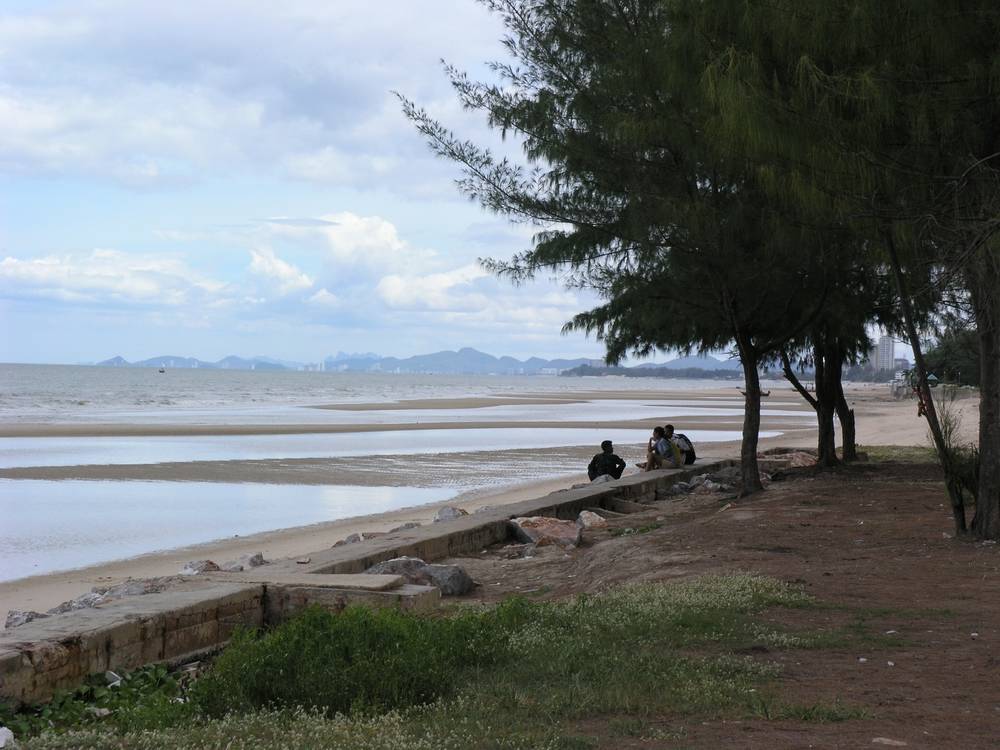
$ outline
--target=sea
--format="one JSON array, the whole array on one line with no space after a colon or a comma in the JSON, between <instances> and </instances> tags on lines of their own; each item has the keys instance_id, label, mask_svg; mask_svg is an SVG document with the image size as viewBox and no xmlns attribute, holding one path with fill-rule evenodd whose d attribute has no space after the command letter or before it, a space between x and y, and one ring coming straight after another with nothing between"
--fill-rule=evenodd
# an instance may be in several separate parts
<instances>
[{"instance_id":1,"label":"sea","mask_svg":"<svg viewBox=\"0 0 1000 750\"><path fill-rule=\"evenodd\" d=\"M322 460L393 465L379 456L410 457L413 464L430 462L436 469L406 483L386 475L386 483L272 484L265 481L235 482L47 479L0 479L0 581L77 568L186 545L434 503L510 481L501 461L486 460L512 450L536 449L547 458L529 466L537 480L581 474L578 454L551 452L569 446L593 446L607 438L619 445L641 446L649 429L602 429L599 424L672 415L732 422L742 418L743 399L733 381L687 380L612 377L480 376L170 369L0 364L0 427L105 424L178 426L257 425L365 425L365 432L214 435L0 437L0 468L149 464L214 461ZM497 399L525 394L535 397L536 403L458 407L398 408L400 401L474 398ZM731 429L686 430L697 444L737 439L740 433ZM802 409L792 398L768 404L765 416L801 419ZM389 425L476 422L478 427L393 430ZM545 403L545 396L579 397L574 403ZM362 403L387 405L369 410L336 409ZM593 429L558 426L565 422L589 422ZM649 393L662 390L671 397L649 399Z\"/></svg>"}]
</instances>

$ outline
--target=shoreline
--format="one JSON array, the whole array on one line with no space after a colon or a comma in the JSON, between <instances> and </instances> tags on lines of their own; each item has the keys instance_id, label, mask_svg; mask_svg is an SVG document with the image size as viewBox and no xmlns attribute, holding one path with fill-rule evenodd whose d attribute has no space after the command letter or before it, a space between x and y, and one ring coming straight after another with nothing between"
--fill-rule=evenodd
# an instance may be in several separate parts
<instances>
[{"instance_id":1,"label":"shoreline","mask_svg":"<svg viewBox=\"0 0 1000 750\"><path fill-rule=\"evenodd\" d=\"M10 609L31 609L43 611L89 591L91 587L119 582L129 578L147 578L177 575L185 564L193 560L210 559L219 564L260 551L268 561L291 558L326 548L354 533L387 531L405 523L430 523L439 508L456 504L471 513L482 507L510 504L568 487L587 479L584 474L469 491L444 501L374 514L356 516L313 524L274 530L147 553L142 555L74 569L45 573L0 583L0 614Z\"/></svg>"},{"instance_id":2,"label":"shoreline","mask_svg":"<svg viewBox=\"0 0 1000 750\"><path fill-rule=\"evenodd\" d=\"M587 480L583 469L599 443L601 429L613 429L616 423L590 421L579 424L595 433L595 446L529 450L541 463L526 468L537 477L543 473L548 450L560 452L560 459L580 467L580 473L491 486L458 495L446 501L373 515L361 516L207 542L62 572L48 573L0 583L0 615L8 609L47 609L88 591L92 587L127 579L175 575L190 560L210 558L220 564L247 554L262 552L267 559L294 558L329 546L352 533L384 531L408 522L426 523L443 505L458 505L471 512L485 505L501 505L535 497ZM442 456L472 458L465 462L482 470L483 457L507 458L519 451L471 452L467 454L424 454L402 457L399 465L387 471L384 457L370 457L372 465L365 471L338 471L333 459L216 461L132 465L133 476L121 476L122 466L35 467L51 472L43 478L58 480L70 478L173 481L235 481L286 484L394 484L398 486L421 486L417 474L431 472L444 484L455 480L456 468L433 463ZM861 445L926 445L926 423L915 415L915 401L893 401L883 389L863 388L847 394L858 415L857 442ZM760 439L760 450L775 447L815 447L815 422L791 424L776 416L773 421L784 426L782 436ZM288 425L290 432L335 431L383 431L391 429L428 429L428 423L401 425ZM962 419L962 439L973 439L978 419L978 398L959 401L951 406ZM739 455L739 441L698 444L700 460ZM675 419L681 431L698 427L721 429L723 425L742 426L730 418ZM180 429L215 430L210 433L168 433L173 434L255 434L248 425L221 425L232 432L219 433L216 425L180 425ZM446 422L444 428L501 427L510 423ZM34 425L36 429L94 430L94 424ZM680 394L686 400L719 397L718 391ZM629 427L648 428L655 418L626 422ZM652 396L619 390L616 397L632 399ZM774 401L797 398L791 389L780 391ZM0 435L31 425L0 425ZM155 429L176 430L179 425L152 425ZM593 398L610 399L616 395L594 392ZM544 428L547 423L531 422L516 424ZM574 393L570 402L590 397ZM672 396L660 393L655 398L664 401ZM385 404L362 406L383 409ZM631 453L626 458L631 473ZM501 464L487 468L496 472Z\"/></svg>"}]
</instances>

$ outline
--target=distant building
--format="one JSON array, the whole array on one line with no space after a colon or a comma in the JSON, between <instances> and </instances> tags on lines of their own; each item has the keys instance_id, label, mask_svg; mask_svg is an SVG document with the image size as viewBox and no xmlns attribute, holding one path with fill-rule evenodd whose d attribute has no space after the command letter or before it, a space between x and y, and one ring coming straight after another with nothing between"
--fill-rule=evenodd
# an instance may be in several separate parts
<instances>
[{"instance_id":1,"label":"distant building","mask_svg":"<svg viewBox=\"0 0 1000 750\"><path fill-rule=\"evenodd\" d=\"M876 350L875 365L877 371L889 371L893 370L895 366L894 345L894 339L890 336L883 336L879 338Z\"/></svg>"},{"instance_id":2,"label":"distant building","mask_svg":"<svg viewBox=\"0 0 1000 750\"><path fill-rule=\"evenodd\" d=\"M910 369L911 365L910 361L905 358L894 358L894 370L906 370Z\"/></svg>"}]
</instances>

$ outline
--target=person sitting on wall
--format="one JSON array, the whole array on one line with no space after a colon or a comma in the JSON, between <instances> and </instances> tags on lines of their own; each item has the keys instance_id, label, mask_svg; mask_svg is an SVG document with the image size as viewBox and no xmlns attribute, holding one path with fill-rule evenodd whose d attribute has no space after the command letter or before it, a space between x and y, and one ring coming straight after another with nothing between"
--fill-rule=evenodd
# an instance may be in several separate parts
<instances>
[{"instance_id":1,"label":"person sitting on wall","mask_svg":"<svg viewBox=\"0 0 1000 750\"><path fill-rule=\"evenodd\" d=\"M687 436L681 433L675 433L674 426L669 424L664 427L666 439L676 445L680 452L681 456L681 463L685 465L689 465L694 463L696 459L696 453L693 444Z\"/></svg>"},{"instance_id":2,"label":"person sitting on wall","mask_svg":"<svg viewBox=\"0 0 1000 750\"><path fill-rule=\"evenodd\" d=\"M591 481L603 476L608 476L614 479L620 478L627 463L613 452L613 444L611 440L606 440L601 443L602 452L595 455L588 466L588 475Z\"/></svg>"},{"instance_id":3,"label":"person sitting on wall","mask_svg":"<svg viewBox=\"0 0 1000 750\"><path fill-rule=\"evenodd\" d=\"M681 464L682 459L678 446L666 438L666 432L663 427L655 426L647 447L647 461L637 465L647 471L666 468L678 468Z\"/></svg>"}]
</instances>

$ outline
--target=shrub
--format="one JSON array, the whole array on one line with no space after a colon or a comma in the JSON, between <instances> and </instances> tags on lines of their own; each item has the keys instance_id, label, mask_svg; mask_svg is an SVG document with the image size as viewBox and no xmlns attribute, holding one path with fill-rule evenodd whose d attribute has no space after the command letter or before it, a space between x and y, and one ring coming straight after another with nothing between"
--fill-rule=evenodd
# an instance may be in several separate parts
<instances>
[{"instance_id":1,"label":"shrub","mask_svg":"<svg viewBox=\"0 0 1000 750\"><path fill-rule=\"evenodd\" d=\"M328 713L387 710L427 703L452 693L462 670L492 663L501 644L489 636L490 626L500 624L498 617L473 611L453 617L419 617L393 610L351 607L336 615L315 607L269 633L240 631L214 664L209 673L197 681L191 691L191 700L210 717L265 708L309 707Z\"/></svg>"}]
</instances>

